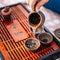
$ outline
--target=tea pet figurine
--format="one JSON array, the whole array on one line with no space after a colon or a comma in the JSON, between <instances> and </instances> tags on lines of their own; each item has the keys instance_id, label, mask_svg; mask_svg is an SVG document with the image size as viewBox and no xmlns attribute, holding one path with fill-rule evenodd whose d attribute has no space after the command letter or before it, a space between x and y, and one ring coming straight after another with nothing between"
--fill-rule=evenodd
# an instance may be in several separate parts
<instances>
[{"instance_id":1,"label":"tea pet figurine","mask_svg":"<svg viewBox=\"0 0 60 60\"><path fill-rule=\"evenodd\" d=\"M2 16L4 17L4 21L10 21L11 19L11 12L12 12L10 8L8 7L6 7L2 9L1 12Z\"/></svg>"}]
</instances>

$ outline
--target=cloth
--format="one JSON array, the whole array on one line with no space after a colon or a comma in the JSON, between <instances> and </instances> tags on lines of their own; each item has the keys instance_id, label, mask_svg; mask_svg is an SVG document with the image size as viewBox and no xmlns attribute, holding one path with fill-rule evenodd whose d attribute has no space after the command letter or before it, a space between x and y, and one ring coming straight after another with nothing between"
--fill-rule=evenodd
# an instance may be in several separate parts
<instances>
[{"instance_id":1,"label":"cloth","mask_svg":"<svg viewBox=\"0 0 60 60\"><path fill-rule=\"evenodd\" d=\"M45 7L59 14L60 14L60 0L48 0L50 1L43 6Z\"/></svg>"}]
</instances>

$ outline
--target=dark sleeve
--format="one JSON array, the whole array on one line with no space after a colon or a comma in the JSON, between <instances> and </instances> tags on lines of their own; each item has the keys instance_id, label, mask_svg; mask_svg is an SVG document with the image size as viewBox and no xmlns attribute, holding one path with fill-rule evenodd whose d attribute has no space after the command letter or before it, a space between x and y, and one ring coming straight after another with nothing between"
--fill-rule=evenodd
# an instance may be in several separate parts
<instances>
[{"instance_id":1,"label":"dark sleeve","mask_svg":"<svg viewBox=\"0 0 60 60\"><path fill-rule=\"evenodd\" d=\"M60 14L60 0L48 0L50 1L43 6L45 7L52 10L53 11L59 14Z\"/></svg>"}]
</instances>

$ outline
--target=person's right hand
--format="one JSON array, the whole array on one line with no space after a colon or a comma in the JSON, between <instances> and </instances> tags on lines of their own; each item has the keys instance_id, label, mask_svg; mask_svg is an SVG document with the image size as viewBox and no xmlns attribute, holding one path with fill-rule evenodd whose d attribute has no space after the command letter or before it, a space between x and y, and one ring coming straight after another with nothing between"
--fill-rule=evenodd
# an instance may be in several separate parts
<instances>
[{"instance_id":1,"label":"person's right hand","mask_svg":"<svg viewBox=\"0 0 60 60\"><path fill-rule=\"evenodd\" d=\"M36 7L36 11L37 10L43 5L49 1L47 0L26 0L27 3L34 12L34 6ZM37 1L37 5L35 6L35 5Z\"/></svg>"}]
</instances>

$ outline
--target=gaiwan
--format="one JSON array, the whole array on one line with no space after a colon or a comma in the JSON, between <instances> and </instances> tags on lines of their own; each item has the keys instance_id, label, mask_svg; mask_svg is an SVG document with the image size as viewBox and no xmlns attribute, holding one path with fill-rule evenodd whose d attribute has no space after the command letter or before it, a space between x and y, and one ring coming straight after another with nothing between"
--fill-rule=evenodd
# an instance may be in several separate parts
<instances>
[{"instance_id":1,"label":"gaiwan","mask_svg":"<svg viewBox=\"0 0 60 60\"><path fill-rule=\"evenodd\" d=\"M35 51L40 47L40 41L38 39L34 38L28 38L25 43L25 46L28 50Z\"/></svg>"}]
</instances>

